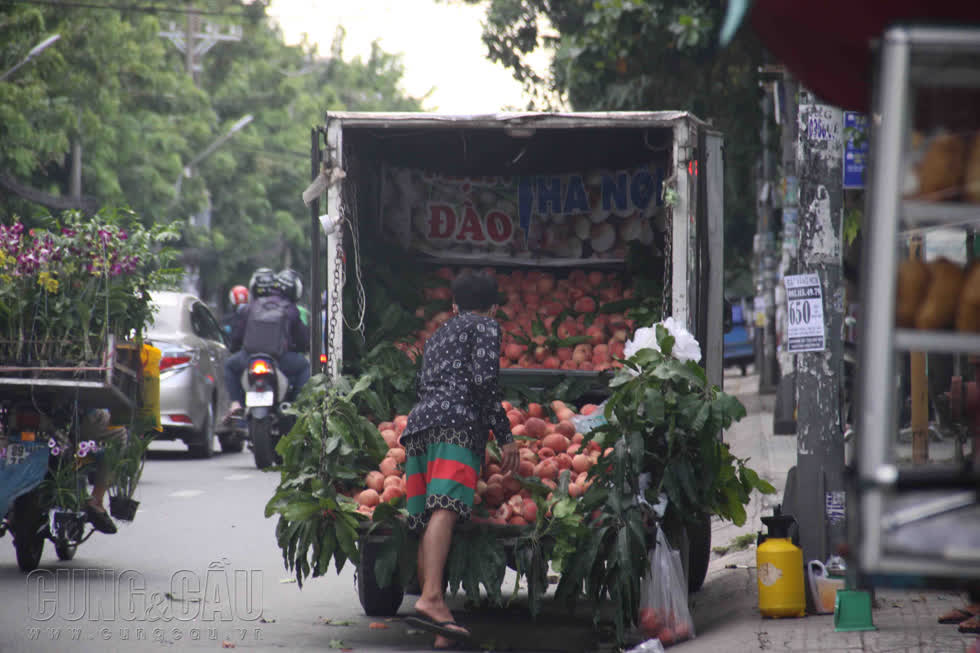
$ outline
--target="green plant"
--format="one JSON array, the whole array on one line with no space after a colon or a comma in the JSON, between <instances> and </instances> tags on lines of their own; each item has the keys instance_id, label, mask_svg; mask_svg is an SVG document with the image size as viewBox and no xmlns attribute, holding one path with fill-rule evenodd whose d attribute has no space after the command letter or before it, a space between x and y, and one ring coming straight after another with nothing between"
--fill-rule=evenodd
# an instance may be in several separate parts
<instances>
[{"instance_id":1,"label":"green plant","mask_svg":"<svg viewBox=\"0 0 980 653\"><path fill-rule=\"evenodd\" d=\"M51 453L55 458L50 467L50 474L42 484L42 491L49 497L50 505L73 511L77 511L81 509L88 495L86 477L88 470L83 468L95 464L98 448L93 441L82 442L77 449L60 437L52 438L48 443Z\"/></svg>"},{"instance_id":2,"label":"green plant","mask_svg":"<svg viewBox=\"0 0 980 653\"><path fill-rule=\"evenodd\" d=\"M598 430L605 437L621 435L633 441L633 454L652 479L646 494L654 502L662 491L682 514L714 513L741 526L746 520L745 506L753 489L772 494L776 490L746 465L747 459L736 458L718 435L745 414L744 406L735 398L708 383L704 370L692 360L682 362L671 355L676 339L662 324L655 327L658 350L645 347L623 362L625 366L610 383L613 393L606 404L605 413L609 423Z\"/></svg>"},{"instance_id":3,"label":"green plant","mask_svg":"<svg viewBox=\"0 0 980 653\"><path fill-rule=\"evenodd\" d=\"M132 498L139 483L144 469L146 451L153 438L153 431L142 431L138 429L133 429L125 441L112 441L105 446L106 465L110 475L110 484L108 490L110 496L118 496L126 498Z\"/></svg>"},{"instance_id":4,"label":"green plant","mask_svg":"<svg viewBox=\"0 0 980 653\"><path fill-rule=\"evenodd\" d=\"M627 347L628 357L610 384L613 391L605 406L606 423L585 436L611 449L590 471L591 485L575 508L590 527L583 532L571 530L558 548L563 571L555 597L572 605L583 590L595 607L611 600L618 642L623 642L627 628L636 622L641 580L649 566L647 534L655 517L653 507L665 493L674 515L716 514L741 525L747 517L744 508L753 489L768 494L776 490L731 453L727 445L718 438L720 432L745 415L745 408L735 399L708 383L704 371L695 361L701 355L693 338L669 319L651 329L639 329ZM675 354L675 336L683 341ZM598 622L598 608L593 617Z\"/></svg>"},{"instance_id":5,"label":"green plant","mask_svg":"<svg viewBox=\"0 0 980 653\"><path fill-rule=\"evenodd\" d=\"M388 449L376 428L359 413L355 399L372 385L372 376L363 376L352 382L348 377L340 377L332 383L323 375L317 375L310 380L291 409L298 419L293 428L276 446L282 458L280 483L265 509L266 518L279 514L276 534L286 568L294 572L300 586L308 576L318 577L327 571L332 559L339 573L348 559L357 562L359 557L355 543L359 536L359 523L367 518L357 511L357 505L350 495L361 487L365 471L376 468Z\"/></svg>"}]
</instances>

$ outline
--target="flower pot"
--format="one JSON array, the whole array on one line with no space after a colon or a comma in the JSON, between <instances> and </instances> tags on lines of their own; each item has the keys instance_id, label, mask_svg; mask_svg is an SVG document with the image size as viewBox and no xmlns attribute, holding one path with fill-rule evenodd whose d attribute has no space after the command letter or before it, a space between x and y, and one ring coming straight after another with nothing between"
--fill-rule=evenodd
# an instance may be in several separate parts
<instances>
[{"instance_id":1,"label":"flower pot","mask_svg":"<svg viewBox=\"0 0 980 653\"><path fill-rule=\"evenodd\" d=\"M109 503L111 517L125 521L132 521L138 508L139 502L129 497L115 496L110 496Z\"/></svg>"},{"instance_id":2,"label":"flower pot","mask_svg":"<svg viewBox=\"0 0 980 653\"><path fill-rule=\"evenodd\" d=\"M82 538L86 521L85 513L70 510L60 509L52 510L51 527L54 537L59 540L70 542L77 542Z\"/></svg>"}]
</instances>

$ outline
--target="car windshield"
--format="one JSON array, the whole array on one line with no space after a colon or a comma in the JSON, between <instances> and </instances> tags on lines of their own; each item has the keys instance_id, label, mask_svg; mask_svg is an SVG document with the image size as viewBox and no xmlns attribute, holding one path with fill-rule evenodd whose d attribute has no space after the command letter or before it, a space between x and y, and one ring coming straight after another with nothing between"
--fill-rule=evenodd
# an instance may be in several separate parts
<instances>
[{"instance_id":1,"label":"car windshield","mask_svg":"<svg viewBox=\"0 0 980 653\"><path fill-rule=\"evenodd\" d=\"M149 325L149 331L159 333L174 333L180 331L181 320L180 308L181 304L178 298L162 297L154 300L154 308L156 309Z\"/></svg>"}]
</instances>

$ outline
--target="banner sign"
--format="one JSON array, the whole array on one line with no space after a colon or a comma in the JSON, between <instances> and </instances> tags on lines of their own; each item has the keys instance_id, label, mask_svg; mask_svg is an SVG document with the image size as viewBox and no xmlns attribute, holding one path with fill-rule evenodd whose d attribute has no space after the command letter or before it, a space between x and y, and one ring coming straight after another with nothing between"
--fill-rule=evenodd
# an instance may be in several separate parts
<instances>
[{"instance_id":1,"label":"banner sign","mask_svg":"<svg viewBox=\"0 0 980 653\"><path fill-rule=\"evenodd\" d=\"M812 274L790 275L784 277L787 302L788 331L787 336L787 352L792 353L815 351L824 351L826 347L825 330L823 322L822 289L819 275Z\"/></svg>"},{"instance_id":2,"label":"banner sign","mask_svg":"<svg viewBox=\"0 0 980 653\"><path fill-rule=\"evenodd\" d=\"M382 229L404 247L437 257L470 258L474 260L543 263L585 259L596 262L623 261L631 240L650 245L654 239L654 218L662 205L663 168L650 165L631 170L513 177L453 177L414 169L387 167L383 172Z\"/></svg>"}]
</instances>

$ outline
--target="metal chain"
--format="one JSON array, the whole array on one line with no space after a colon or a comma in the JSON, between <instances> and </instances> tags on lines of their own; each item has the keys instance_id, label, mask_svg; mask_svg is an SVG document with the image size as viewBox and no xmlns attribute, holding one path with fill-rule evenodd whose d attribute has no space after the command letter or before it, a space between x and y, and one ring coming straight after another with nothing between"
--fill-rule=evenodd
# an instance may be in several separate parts
<instances>
[{"instance_id":1,"label":"metal chain","mask_svg":"<svg viewBox=\"0 0 980 653\"><path fill-rule=\"evenodd\" d=\"M328 318L327 322L328 340L327 348L328 354L328 365L333 366L335 361L340 360L340 355L335 346L335 342L338 325L337 313L342 310L341 293L343 282L344 267L342 238L339 238L336 247L334 268L332 272L333 281L327 314ZM339 367L336 372L340 373Z\"/></svg>"},{"instance_id":2,"label":"metal chain","mask_svg":"<svg viewBox=\"0 0 980 653\"><path fill-rule=\"evenodd\" d=\"M349 180L344 187L345 192L353 201L343 201L341 214L350 231L351 235L354 257L356 308L358 315L356 324L348 321L346 315L342 313L347 328L360 333L363 340L365 336L366 294L363 282L360 252L359 221L357 211L357 187L355 182Z\"/></svg>"},{"instance_id":3,"label":"metal chain","mask_svg":"<svg viewBox=\"0 0 980 653\"><path fill-rule=\"evenodd\" d=\"M672 242L674 211L672 207L665 206L665 221L667 228L665 233L664 258L664 274L662 288L662 308L661 320L665 319L672 311L671 301L672 295L671 289L672 277Z\"/></svg>"}]
</instances>

